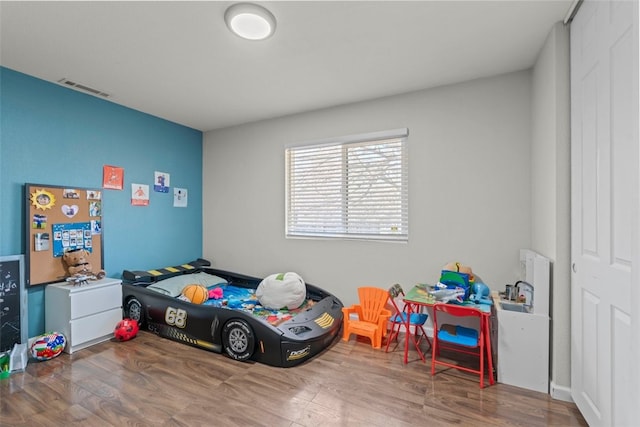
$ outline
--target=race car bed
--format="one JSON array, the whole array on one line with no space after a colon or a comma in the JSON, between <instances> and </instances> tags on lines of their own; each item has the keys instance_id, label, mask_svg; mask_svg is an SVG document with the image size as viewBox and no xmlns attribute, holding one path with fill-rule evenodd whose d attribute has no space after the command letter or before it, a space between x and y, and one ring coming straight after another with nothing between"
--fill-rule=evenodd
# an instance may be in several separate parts
<instances>
[{"instance_id":1,"label":"race car bed","mask_svg":"<svg viewBox=\"0 0 640 427\"><path fill-rule=\"evenodd\" d=\"M244 361L250 360L274 366L291 367L306 361L326 349L339 334L342 323L342 303L337 297L313 285L306 284L306 300L295 310L271 310L263 307L254 294L262 279L212 268L207 260L199 259L191 263L156 270L123 272L123 315L138 321L140 327L164 337L216 352L225 353L233 359ZM222 298L208 300L202 304L194 304L179 298L182 289L189 284L201 284L211 291L217 288L216 295L222 294Z\"/></svg>"}]
</instances>

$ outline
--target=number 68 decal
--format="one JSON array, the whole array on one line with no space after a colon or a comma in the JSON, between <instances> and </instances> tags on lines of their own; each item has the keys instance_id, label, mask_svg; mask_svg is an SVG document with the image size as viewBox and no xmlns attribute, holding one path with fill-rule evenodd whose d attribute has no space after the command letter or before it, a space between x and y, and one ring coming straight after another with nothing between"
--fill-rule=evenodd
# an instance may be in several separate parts
<instances>
[{"instance_id":1,"label":"number 68 decal","mask_svg":"<svg viewBox=\"0 0 640 427\"><path fill-rule=\"evenodd\" d=\"M184 328L186 325L187 315L187 311L183 309L178 309L171 307L167 307L165 314L165 321L168 325L175 326L179 328Z\"/></svg>"}]
</instances>

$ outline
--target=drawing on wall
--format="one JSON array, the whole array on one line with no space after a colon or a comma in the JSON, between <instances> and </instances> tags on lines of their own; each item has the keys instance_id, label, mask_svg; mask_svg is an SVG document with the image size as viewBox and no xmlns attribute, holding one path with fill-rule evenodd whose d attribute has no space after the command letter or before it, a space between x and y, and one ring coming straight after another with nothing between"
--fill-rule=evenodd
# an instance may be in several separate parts
<instances>
[{"instance_id":1,"label":"drawing on wall","mask_svg":"<svg viewBox=\"0 0 640 427\"><path fill-rule=\"evenodd\" d=\"M176 207L187 207L188 203L188 194L187 189L183 188L174 188L174 201L173 206Z\"/></svg>"},{"instance_id":2,"label":"drawing on wall","mask_svg":"<svg viewBox=\"0 0 640 427\"><path fill-rule=\"evenodd\" d=\"M103 188L108 189L122 190L124 187L124 168L120 167L108 165L103 165Z\"/></svg>"},{"instance_id":3,"label":"drawing on wall","mask_svg":"<svg viewBox=\"0 0 640 427\"><path fill-rule=\"evenodd\" d=\"M168 193L170 185L170 174L164 172L160 172L156 171L154 174L154 192Z\"/></svg>"},{"instance_id":4,"label":"drawing on wall","mask_svg":"<svg viewBox=\"0 0 640 427\"><path fill-rule=\"evenodd\" d=\"M131 204L134 206L148 206L149 202L149 186L144 184L138 184L134 183L130 185L132 189Z\"/></svg>"}]
</instances>

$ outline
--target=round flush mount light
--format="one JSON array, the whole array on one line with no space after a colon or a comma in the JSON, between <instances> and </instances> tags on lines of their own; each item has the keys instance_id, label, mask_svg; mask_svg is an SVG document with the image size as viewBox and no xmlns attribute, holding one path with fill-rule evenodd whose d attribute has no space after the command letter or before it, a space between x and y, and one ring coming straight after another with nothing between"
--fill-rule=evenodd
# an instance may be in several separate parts
<instances>
[{"instance_id":1,"label":"round flush mount light","mask_svg":"<svg viewBox=\"0 0 640 427\"><path fill-rule=\"evenodd\" d=\"M243 38L251 40L262 40L268 38L274 33L276 25L275 17L264 7L250 3L238 3L229 7L225 13L225 21L229 29L237 35Z\"/></svg>"}]
</instances>

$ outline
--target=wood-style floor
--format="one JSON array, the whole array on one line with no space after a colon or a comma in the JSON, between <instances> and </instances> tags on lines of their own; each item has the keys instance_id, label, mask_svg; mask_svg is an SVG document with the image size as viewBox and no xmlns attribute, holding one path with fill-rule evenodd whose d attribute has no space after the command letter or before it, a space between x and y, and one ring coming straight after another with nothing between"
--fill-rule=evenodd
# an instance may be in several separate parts
<instances>
[{"instance_id":1,"label":"wood-style floor","mask_svg":"<svg viewBox=\"0 0 640 427\"><path fill-rule=\"evenodd\" d=\"M300 366L285 369L234 361L224 356L163 339L142 331L129 342L108 341L69 355L65 354L46 362L29 362L25 372L12 374L8 379L0 380L0 426L50 426L54 425L111 426L472 426L587 426L574 404L551 399L548 395L501 384L479 389L477 376L454 370L441 371L432 378L428 358L426 364L419 360L415 351L410 354L410 364L403 365L401 348L392 353L372 349L366 340L338 341L323 354Z\"/></svg>"}]
</instances>

